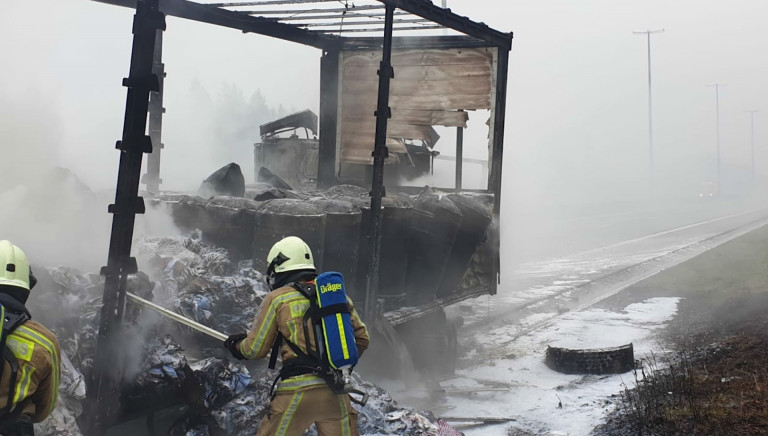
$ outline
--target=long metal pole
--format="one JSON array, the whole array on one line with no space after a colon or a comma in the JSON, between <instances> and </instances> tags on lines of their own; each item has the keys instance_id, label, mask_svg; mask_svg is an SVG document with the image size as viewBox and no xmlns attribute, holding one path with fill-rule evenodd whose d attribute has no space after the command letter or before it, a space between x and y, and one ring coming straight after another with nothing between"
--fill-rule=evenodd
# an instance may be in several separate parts
<instances>
[{"instance_id":1,"label":"long metal pole","mask_svg":"<svg viewBox=\"0 0 768 436\"><path fill-rule=\"evenodd\" d=\"M751 162L751 181L754 186L755 180L755 159L754 136L754 117L755 113L759 112L759 110L749 110L745 112L750 113L750 130L751 134L750 138Z\"/></svg>"},{"instance_id":2,"label":"long metal pole","mask_svg":"<svg viewBox=\"0 0 768 436\"><path fill-rule=\"evenodd\" d=\"M706 85L715 88L716 100L716 161L717 183L717 194L719 197L721 190L721 173L720 130L719 107L719 88L726 84L716 83L715 84Z\"/></svg>"},{"instance_id":3,"label":"long metal pole","mask_svg":"<svg viewBox=\"0 0 768 436\"><path fill-rule=\"evenodd\" d=\"M655 172L654 155L653 115L652 114L653 103L652 92L652 78L651 55L651 34L660 33L664 33L664 28L659 30L648 30L640 32L632 32L637 35L646 35L647 40L648 90L648 124L649 156L649 180L653 180Z\"/></svg>"},{"instance_id":4,"label":"long metal pole","mask_svg":"<svg viewBox=\"0 0 768 436\"><path fill-rule=\"evenodd\" d=\"M367 319L373 319L376 313L376 303L379 279L379 267L380 241L382 221L382 198L384 194L384 187L383 176L385 159L389 156L386 144L388 120L391 116L391 110L389 106L390 88L391 79L395 77L391 61L394 12L395 6L386 5L382 60L378 71L379 81L377 109L375 113L376 120L375 141L373 156L372 186L371 197L371 223L369 233L369 242L371 246L371 255L369 263L369 274L366 292L365 311Z\"/></svg>"},{"instance_id":5,"label":"long metal pole","mask_svg":"<svg viewBox=\"0 0 768 436\"><path fill-rule=\"evenodd\" d=\"M150 309L161 315L209 336L220 341L225 341L228 337L227 335L202 324L196 322L181 315L160 306L154 303L129 292L126 293L127 300L131 301L137 304Z\"/></svg>"}]
</instances>

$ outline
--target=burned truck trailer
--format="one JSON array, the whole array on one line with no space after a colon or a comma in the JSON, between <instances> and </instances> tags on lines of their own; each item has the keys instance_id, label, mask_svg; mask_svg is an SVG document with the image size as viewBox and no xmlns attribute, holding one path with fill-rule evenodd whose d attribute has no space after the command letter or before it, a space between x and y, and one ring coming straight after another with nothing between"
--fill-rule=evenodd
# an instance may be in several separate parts
<instances>
[{"instance_id":1,"label":"burned truck trailer","mask_svg":"<svg viewBox=\"0 0 768 436\"><path fill-rule=\"evenodd\" d=\"M345 2L325 0L271 0L200 3L183 0L94 0L136 9L130 74L122 84L128 88L124 128L117 149L121 152L115 203L108 208L113 217L108 263L102 270L105 282L94 369L88 396L94 406L94 435L115 416L113 400L119 381L118 345L126 299L126 278L138 270L131 248L135 215L145 212L144 200L138 193L142 182L153 201L171 203L180 222L203 230L204 237L229 249L234 255L263 262L263 249L288 233L307 237L322 268L342 270L355 285L353 295L369 325L387 319L381 329L386 336L395 324L408 343L406 325L417 331L435 332L439 343L450 350L452 340L441 307L480 294L495 294L499 273L498 219L500 207L508 60L512 36L439 7L426 0L360 0ZM271 199L216 197L203 199L162 193L160 171L164 68L161 55L166 14L316 47L322 51L320 74L320 106L316 158L306 160L308 189L285 190ZM385 167L409 155L409 146L429 140L434 126L457 128L455 186L421 190L385 182ZM477 110L489 110L488 177L485 190L462 191L463 133L470 112ZM148 154L147 174L141 175L143 154ZM350 179L364 182L366 189L355 188ZM464 274L476 266L475 274Z\"/></svg>"}]
</instances>

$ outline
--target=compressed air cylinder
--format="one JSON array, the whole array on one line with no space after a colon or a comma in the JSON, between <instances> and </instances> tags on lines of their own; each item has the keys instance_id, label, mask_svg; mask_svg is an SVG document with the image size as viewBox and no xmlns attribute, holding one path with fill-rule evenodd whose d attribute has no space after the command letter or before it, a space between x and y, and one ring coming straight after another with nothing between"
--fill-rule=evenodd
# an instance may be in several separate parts
<instances>
[{"instance_id":1,"label":"compressed air cylinder","mask_svg":"<svg viewBox=\"0 0 768 436\"><path fill-rule=\"evenodd\" d=\"M332 367L339 369L345 369L355 365L359 359L359 355L355 340L354 326L349 312L341 312L326 315L322 317L322 328L328 359ZM319 275L316 280L319 309L348 308L348 303L343 276L337 272L326 272Z\"/></svg>"}]
</instances>

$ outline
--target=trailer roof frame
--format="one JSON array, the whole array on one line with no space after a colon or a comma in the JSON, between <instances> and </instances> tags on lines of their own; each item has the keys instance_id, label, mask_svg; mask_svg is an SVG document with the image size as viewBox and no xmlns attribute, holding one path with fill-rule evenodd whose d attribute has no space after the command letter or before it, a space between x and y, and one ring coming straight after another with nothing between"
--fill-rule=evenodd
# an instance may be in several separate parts
<instances>
[{"instance_id":1,"label":"trailer roof frame","mask_svg":"<svg viewBox=\"0 0 768 436\"><path fill-rule=\"evenodd\" d=\"M240 30L245 33L256 33L323 49L340 48L346 38L331 30L310 30L291 22L304 15L313 16L327 14L329 26L355 26L354 18L371 19L361 11L383 12L387 5L403 11L395 15L393 31L398 33L398 23L402 20L412 20L420 18L434 25L425 26L425 30L439 28L454 31L484 43L507 51L511 49L512 34L496 30L483 23L474 21L433 4L428 0L280 0L238 1L223 3L200 3L187 0L159 0L159 10L168 15ZM357 32L384 32L383 14L373 14L382 19L380 24L367 24L357 28ZM97 2L132 8L136 7L137 0L92 0ZM290 9L297 6L308 7L304 10ZM407 26L408 30L419 30L417 26ZM274 7L283 5L287 9L280 9ZM341 7L326 7L330 4Z\"/></svg>"}]
</instances>

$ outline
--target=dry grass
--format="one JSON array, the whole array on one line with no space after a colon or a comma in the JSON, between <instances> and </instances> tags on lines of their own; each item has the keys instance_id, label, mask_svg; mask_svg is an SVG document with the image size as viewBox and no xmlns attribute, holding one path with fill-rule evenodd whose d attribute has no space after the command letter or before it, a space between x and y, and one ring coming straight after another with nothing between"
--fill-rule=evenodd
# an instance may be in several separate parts
<instances>
[{"instance_id":1,"label":"dry grass","mask_svg":"<svg viewBox=\"0 0 768 436\"><path fill-rule=\"evenodd\" d=\"M677 316L666 332L667 347L679 351L661 356L649 356L631 380L627 380L617 411L596 433L602 435L768 435L768 228L762 228L645 281L617 297L612 303L620 307L632 302L659 296L682 296Z\"/></svg>"},{"instance_id":2,"label":"dry grass","mask_svg":"<svg viewBox=\"0 0 768 436\"><path fill-rule=\"evenodd\" d=\"M654 355L645 360L641 368L634 371L634 380L625 385L625 390L621 393L620 410L625 422L624 432L645 435L663 434L700 435L749 435L768 434L768 361L764 357L765 343L751 338L740 337L732 339L737 343L725 350L719 350L715 356L708 356L704 351L694 354L679 354L662 363ZM749 370L738 369L740 362L751 361ZM762 356L754 356L758 347Z\"/></svg>"}]
</instances>

